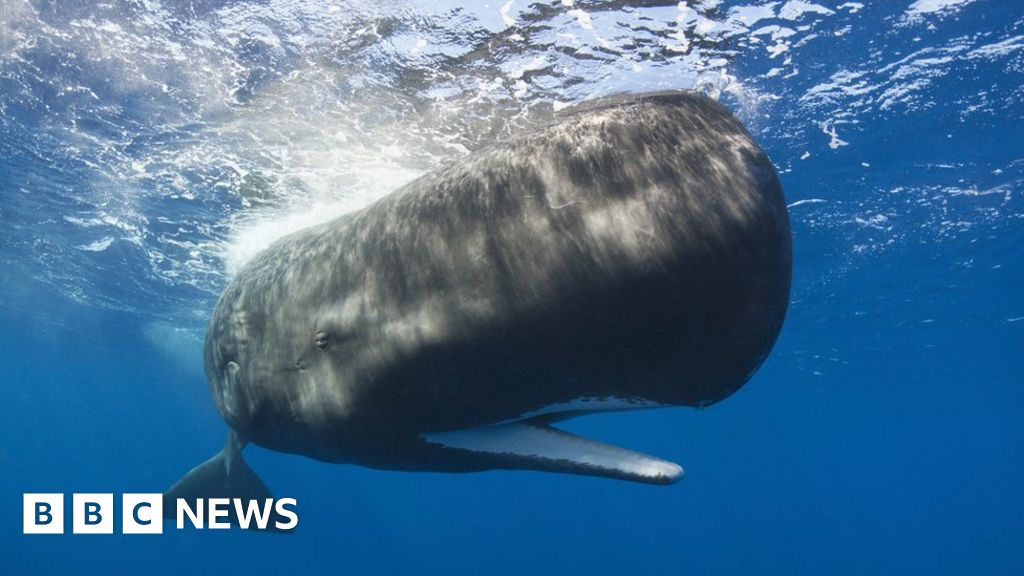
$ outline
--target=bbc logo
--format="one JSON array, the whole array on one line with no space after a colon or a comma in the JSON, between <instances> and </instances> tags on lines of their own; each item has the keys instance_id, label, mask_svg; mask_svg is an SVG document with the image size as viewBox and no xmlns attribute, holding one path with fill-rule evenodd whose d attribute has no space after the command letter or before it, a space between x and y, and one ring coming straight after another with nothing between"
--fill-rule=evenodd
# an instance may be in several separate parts
<instances>
[{"instance_id":1,"label":"bbc logo","mask_svg":"<svg viewBox=\"0 0 1024 576\"><path fill-rule=\"evenodd\" d=\"M72 529L74 534L114 534L114 495L98 493L72 494ZM23 495L23 534L63 534L65 529L64 495L60 493L32 493ZM163 496L159 494L123 494L121 501L121 532L125 534L163 534L162 520Z\"/></svg>"}]
</instances>

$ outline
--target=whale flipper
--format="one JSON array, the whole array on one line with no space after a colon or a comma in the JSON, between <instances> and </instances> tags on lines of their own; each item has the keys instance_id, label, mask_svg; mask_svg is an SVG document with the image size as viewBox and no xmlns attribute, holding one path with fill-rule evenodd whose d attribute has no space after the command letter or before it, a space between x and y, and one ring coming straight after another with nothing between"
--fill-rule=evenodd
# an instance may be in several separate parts
<instances>
[{"instance_id":1,"label":"whale flipper","mask_svg":"<svg viewBox=\"0 0 1024 576\"><path fill-rule=\"evenodd\" d=\"M197 500L213 498L236 498L246 501L254 500L261 503L274 499L269 489L243 459L241 452L244 445L232 431L223 449L208 460L192 469L163 494L163 513L166 518L176 518L177 499L185 499L193 511L197 509ZM274 528L276 521L280 519L276 512L272 512L266 531L283 532L291 532ZM237 525L237 520L232 514L225 519ZM249 529L256 529L253 524Z\"/></svg>"},{"instance_id":2,"label":"whale flipper","mask_svg":"<svg viewBox=\"0 0 1024 576\"><path fill-rule=\"evenodd\" d=\"M683 470L679 465L637 452L587 439L552 427L541 421L519 421L472 429L420 434L426 442L457 450L474 452L491 467L509 469L527 469L607 477L654 484L670 484L682 479Z\"/></svg>"}]
</instances>

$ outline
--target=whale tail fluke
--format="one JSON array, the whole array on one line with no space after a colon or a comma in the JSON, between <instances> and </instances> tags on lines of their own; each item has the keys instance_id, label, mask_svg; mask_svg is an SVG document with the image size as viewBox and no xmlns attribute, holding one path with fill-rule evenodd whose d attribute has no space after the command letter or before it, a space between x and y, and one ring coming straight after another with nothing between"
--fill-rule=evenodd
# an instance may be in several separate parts
<instances>
[{"instance_id":1,"label":"whale tail fluke","mask_svg":"<svg viewBox=\"0 0 1024 576\"><path fill-rule=\"evenodd\" d=\"M200 523L196 526L201 526L205 516L212 519L205 507L210 507L210 499L222 498L230 500L226 508L228 515L219 517L223 520L239 527L239 519L233 510L240 505L242 510L249 511L256 505L256 518L261 518L260 507L266 507L264 514L269 520L260 522L247 522L244 528L257 531L288 532L293 530L276 528L281 523L289 524L273 508L274 497L264 483L248 465L242 457L241 451L244 445L232 431L223 449L208 460L189 471L163 494L163 513L166 518L176 518L185 514L190 522L194 516ZM188 513L179 512L179 506L187 505Z\"/></svg>"}]
</instances>

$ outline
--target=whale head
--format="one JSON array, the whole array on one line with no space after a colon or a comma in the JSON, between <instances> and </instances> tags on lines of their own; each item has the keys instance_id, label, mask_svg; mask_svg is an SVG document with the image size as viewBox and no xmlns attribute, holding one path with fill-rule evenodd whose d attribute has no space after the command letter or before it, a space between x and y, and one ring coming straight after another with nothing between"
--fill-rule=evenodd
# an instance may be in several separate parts
<instances>
[{"instance_id":1,"label":"whale head","mask_svg":"<svg viewBox=\"0 0 1024 576\"><path fill-rule=\"evenodd\" d=\"M352 379L352 358L345 357L345 347L340 345L344 338L336 323L327 323L314 312L316 306L309 304L319 297L320 289L314 282L280 278L253 272L229 285L218 303L210 322L205 343L205 371L216 406L226 421L245 438L262 440L266 443L289 442L299 430L319 427L324 422L337 423L345 415ZM249 265L257 271L262 262L258 259Z\"/></svg>"}]
</instances>

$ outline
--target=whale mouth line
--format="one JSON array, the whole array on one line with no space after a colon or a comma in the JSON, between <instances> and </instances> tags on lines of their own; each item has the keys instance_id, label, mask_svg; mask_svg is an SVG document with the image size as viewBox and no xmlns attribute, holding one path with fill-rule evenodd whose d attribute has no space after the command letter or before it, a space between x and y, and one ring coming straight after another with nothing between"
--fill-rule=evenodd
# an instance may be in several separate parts
<instances>
[{"instance_id":1,"label":"whale mouth line","mask_svg":"<svg viewBox=\"0 0 1024 576\"><path fill-rule=\"evenodd\" d=\"M500 422L498 424L526 421L545 417L547 422L556 422L566 420L580 415L610 412L631 411L667 407L671 406L639 396L609 396L580 396L567 401L550 404L533 411L522 414L515 418Z\"/></svg>"}]
</instances>

